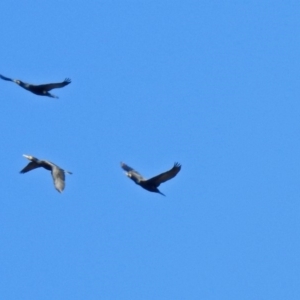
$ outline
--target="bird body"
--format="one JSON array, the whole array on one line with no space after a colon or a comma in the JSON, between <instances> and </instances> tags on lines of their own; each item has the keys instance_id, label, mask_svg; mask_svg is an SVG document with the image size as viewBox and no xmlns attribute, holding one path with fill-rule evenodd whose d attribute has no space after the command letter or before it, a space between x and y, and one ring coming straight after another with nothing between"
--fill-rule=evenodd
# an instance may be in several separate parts
<instances>
[{"instance_id":1,"label":"bird body","mask_svg":"<svg viewBox=\"0 0 300 300\"><path fill-rule=\"evenodd\" d=\"M51 90L55 88L60 88L65 86L71 83L71 79L67 78L62 82L58 83L54 83L37 85L29 84L19 80L8 78L4 76L0 75L0 78L7 81L11 81L14 82L23 88L37 95L44 96L52 97L53 98L58 98L58 97L48 92Z\"/></svg>"},{"instance_id":2,"label":"bird body","mask_svg":"<svg viewBox=\"0 0 300 300\"><path fill-rule=\"evenodd\" d=\"M43 167L45 169L51 171L51 173L56 190L61 193L64 189L65 185L65 173L73 174L70 172L62 169L58 166L51 162L46 160L40 160L32 156L28 155L22 155L26 158L31 161L28 165L21 170L20 173L25 173L37 168Z\"/></svg>"},{"instance_id":3,"label":"bird body","mask_svg":"<svg viewBox=\"0 0 300 300\"><path fill-rule=\"evenodd\" d=\"M140 174L135 170L124 163L121 162L121 166L126 172L125 174L138 185L151 192L155 192L165 196L162 192L160 192L158 188L160 184L175 177L180 170L181 169L181 165L179 163L175 163L172 169L170 169L170 170L160 174L147 180Z\"/></svg>"}]
</instances>

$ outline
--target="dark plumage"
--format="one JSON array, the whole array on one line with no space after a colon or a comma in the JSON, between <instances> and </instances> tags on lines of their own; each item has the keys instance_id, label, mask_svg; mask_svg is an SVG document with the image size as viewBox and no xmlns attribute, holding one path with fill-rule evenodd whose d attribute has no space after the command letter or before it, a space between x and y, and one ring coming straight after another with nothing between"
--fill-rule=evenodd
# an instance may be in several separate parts
<instances>
[{"instance_id":1,"label":"dark plumage","mask_svg":"<svg viewBox=\"0 0 300 300\"><path fill-rule=\"evenodd\" d=\"M149 179L148 180L142 177L142 175L124 163L121 162L121 167L126 171L126 175L136 183L145 189L151 192L155 192L165 196L165 195L158 190L159 185L164 182L171 179L177 175L181 168L181 166L179 163L175 163L172 169Z\"/></svg>"},{"instance_id":2,"label":"dark plumage","mask_svg":"<svg viewBox=\"0 0 300 300\"><path fill-rule=\"evenodd\" d=\"M48 161L44 160L40 160L32 156L28 155L22 155L26 158L31 161L27 166L20 171L20 173L25 173L34 169L41 167L45 168L47 170L51 171L52 176L55 187L57 191L61 193L64 189L65 185L65 173L73 174L70 172L62 169L56 165Z\"/></svg>"},{"instance_id":3,"label":"dark plumage","mask_svg":"<svg viewBox=\"0 0 300 300\"><path fill-rule=\"evenodd\" d=\"M11 81L14 82L23 88L37 95L44 96L46 96L54 98L58 98L58 97L48 92L51 90L55 88L61 88L71 83L71 80L68 78L66 78L63 82L59 83L52 83L48 84L36 85L26 83L19 80L11 79L0 75L0 78L7 81Z\"/></svg>"}]
</instances>

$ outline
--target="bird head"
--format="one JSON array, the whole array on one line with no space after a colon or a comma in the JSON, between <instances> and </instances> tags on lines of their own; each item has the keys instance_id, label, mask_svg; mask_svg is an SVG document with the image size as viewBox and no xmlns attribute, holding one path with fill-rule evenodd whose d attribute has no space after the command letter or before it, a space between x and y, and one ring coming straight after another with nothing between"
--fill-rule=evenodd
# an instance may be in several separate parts
<instances>
[{"instance_id":1,"label":"bird head","mask_svg":"<svg viewBox=\"0 0 300 300\"><path fill-rule=\"evenodd\" d=\"M33 157L29 155L25 155L25 154L22 156L28 159L31 160L33 159Z\"/></svg>"},{"instance_id":2,"label":"bird head","mask_svg":"<svg viewBox=\"0 0 300 300\"><path fill-rule=\"evenodd\" d=\"M131 173L125 172L124 172L127 177L131 178L132 177Z\"/></svg>"}]
</instances>

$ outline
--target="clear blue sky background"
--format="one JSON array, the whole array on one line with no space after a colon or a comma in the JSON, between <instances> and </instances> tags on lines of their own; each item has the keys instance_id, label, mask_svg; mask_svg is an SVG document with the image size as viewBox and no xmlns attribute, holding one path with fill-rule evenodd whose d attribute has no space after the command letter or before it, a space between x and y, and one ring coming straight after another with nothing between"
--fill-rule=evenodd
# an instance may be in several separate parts
<instances>
[{"instance_id":1,"label":"clear blue sky background","mask_svg":"<svg viewBox=\"0 0 300 300\"><path fill-rule=\"evenodd\" d=\"M73 84L53 91L60 99L35 96L11 82L0 81L1 182L0 239L0 299L206 299L211 300L228 299L299 299L300 291L300 139L300 32L300 1L173 1L0 1L1 74L32 83L58 82L69 76ZM120 161L124 161L148 178L170 169L175 161L182 163L182 171L172 180L160 186L166 197L145 191L126 177L120 167ZM66 177L66 189L61 195L54 189L50 173L41 169L22 175L18 173L28 162L21 154L29 154L52 161L74 173Z\"/></svg>"}]
</instances>

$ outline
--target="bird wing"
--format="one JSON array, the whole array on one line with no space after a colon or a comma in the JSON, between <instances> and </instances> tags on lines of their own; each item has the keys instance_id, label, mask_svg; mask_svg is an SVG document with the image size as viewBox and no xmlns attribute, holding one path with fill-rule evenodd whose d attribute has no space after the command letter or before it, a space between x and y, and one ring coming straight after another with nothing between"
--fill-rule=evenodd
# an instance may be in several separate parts
<instances>
[{"instance_id":1,"label":"bird wing","mask_svg":"<svg viewBox=\"0 0 300 300\"><path fill-rule=\"evenodd\" d=\"M169 170L154 177L147 180L147 183L150 183L158 187L160 184L171 179L176 176L179 171L180 171L181 167L182 166L178 163L175 163L172 169Z\"/></svg>"},{"instance_id":2,"label":"bird wing","mask_svg":"<svg viewBox=\"0 0 300 300\"><path fill-rule=\"evenodd\" d=\"M29 162L31 163L27 163L29 164L19 172L21 173L25 173L34 169L41 167L41 165L40 165L35 162Z\"/></svg>"},{"instance_id":3,"label":"bird wing","mask_svg":"<svg viewBox=\"0 0 300 300\"><path fill-rule=\"evenodd\" d=\"M65 186L65 174L63 170L55 166L52 169L51 173L52 175L55 188L61 193L64 190Z\"/></svg>"},{"instance_id":4,"label":"bird wing","mask_svg":"<svg viewBox=\"0 0 300 300\"><path fill-rule=\"evenodd\" d=\"M2 75L0 75L0 78L7 81L13 81L13 79L8 78Z\"/></svg>"},{"instance_id":5,"label":"bird wing","mask_svg":"<svg viewBox=\"0 0 300 300\"><path fill-rule=\"evenodd\" d=\"M122 162L121 161L121 166L125 171L129 172L133 172L139 175L140 175L138 172L129 166Z\"/></svg>"},{"instance_id":6,"label":"bird wing","mask_svg":"<svg viewBox=\"0 0 300 300\"><path fill-rule=\"evenodd\" d=\"M142 175L135 170L129 166L122 162L121 161L121 166L124 170L128 172L128 174L131 174L131 178L136 181L140 181L145 180Z\"/></svg>"},{"instance_id":7,"label":"bird wing","mask_svg":"<svg viewBox=\"0 0 300 300\"><path fill-rule=\"evenodd\" d=\"M60 88L65 86L71 83L71 80L68 78L66 78L63 82L57 83L43 84L41 85L37 85L35 86L44 90L49 91L55 88Z\"/></svg>"}]
</instances>

